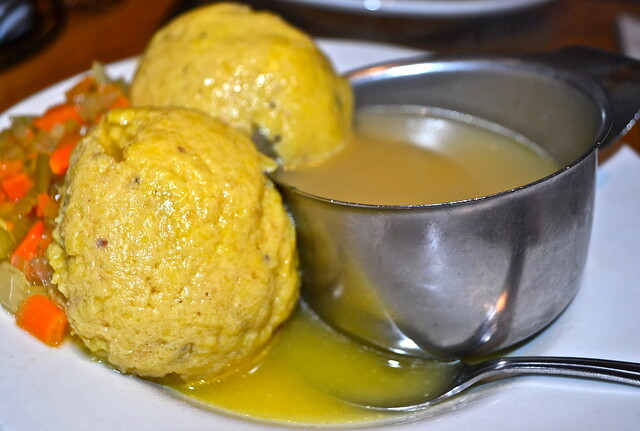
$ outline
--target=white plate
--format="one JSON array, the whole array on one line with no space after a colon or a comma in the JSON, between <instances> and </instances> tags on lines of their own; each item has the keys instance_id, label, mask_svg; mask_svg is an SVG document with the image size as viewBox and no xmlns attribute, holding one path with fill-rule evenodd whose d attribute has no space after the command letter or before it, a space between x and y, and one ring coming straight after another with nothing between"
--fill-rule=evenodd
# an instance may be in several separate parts
<instances>
[{"instance_id":1,"label":"white plate","mask_svg":"<svg viewBox=\"0 0 640 431\"><path fill-rule=\"evenodd\" d=\"M379 16L388 16L422 18L475 18L513 12L536 7L554 0L275 0L280 2L295 5L302 5L319 9L332 10L355 14L373 14Z\"/></svg>"},{"instance_id":2,"label":"white plate","mask_svg":"<svg viewBox=\"0 0 640 431\"><path fill-rule=\"evenodd\" d=\"M168 395L142 380L116 373L77 354L71 345L50 349L16 327L13 318L7 313L0 310L0 431L101 431L253 430L267 430L275 428L220 415L194 407ZM594 230L591 249L582 288L568 310L550 327L533 341L519 349L518 354L588 356L640 362L640 343L637 336L640 325L640 266L637 262L640 251L640 226L637 222L640 205L640 159L631 149L623 149L599 169ZM488 391L465 407L415 422L375 429L444 431L475 430L629 430L636 429L640 419L640 389L604 383L537 377L515 379L495 390ZM365 64L413 55L418 52L389 46L339 41L320 41L341 71ZM0 116L0 128L8 125L8 114L40 114L50 105L62 100L64 91L75 81L75 77L35 95ZM116 76L130 77L135 66L135 60L126 60L109 66L109 71Z\"/></svg>"}]
</instances>

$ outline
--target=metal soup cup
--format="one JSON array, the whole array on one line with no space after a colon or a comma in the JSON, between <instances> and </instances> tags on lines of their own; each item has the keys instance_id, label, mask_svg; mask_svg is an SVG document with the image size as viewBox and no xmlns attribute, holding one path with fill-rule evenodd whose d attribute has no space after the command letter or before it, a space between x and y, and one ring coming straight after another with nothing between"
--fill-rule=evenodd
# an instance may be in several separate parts
<instances>
[{"instance_id":1,"label":"metal soup cup","mask_svg":"<svg viewBox=\"0 0 640 431\"><path fill-rule=\"evenodd\" d=\"M445 58L427 57L358 70L350 74L358 108L383 105L417 105L457 111L504 126L537 143L564 166L560 171L525 186L485 197L450 203L405 206L367 205L312 195L280 182L283 197L297 224L304 299L328 324L366 342L403 354L427 357L458 357L490 352L511 346L541 331L565 309L578 290L586 260L592 223L597 149L615 141L637 120L640 106L640 64L625 57L586 48L571 48L560 51L520 57Z\"/></svg>"}]
</instances>

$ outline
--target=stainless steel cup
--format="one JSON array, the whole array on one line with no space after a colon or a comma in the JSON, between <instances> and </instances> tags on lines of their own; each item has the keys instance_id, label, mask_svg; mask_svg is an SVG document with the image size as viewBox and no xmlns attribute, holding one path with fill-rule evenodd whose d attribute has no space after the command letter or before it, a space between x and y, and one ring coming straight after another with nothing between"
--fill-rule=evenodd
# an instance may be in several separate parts
<instances>
[{"instance_id":1,"label":"stainless steel cup","mask_svg":"<svg viewBox=\"0 0 640 431\"><path fill-rule=\"evenodd\" d=\"M416 105L456 111L496 123L521 134L540 145L564 166L560 171L525 186L494 195L458 202L412 206L364 205L311 195L286 184L279 184L296 223L299 239L304 300L325 320L338 329L367 342L400 353L430 357L457 357L494 351L518 343L543 329L565 309L579 288L587 254L592 222L597 149L617 140L637 118L640 105L640 64L624 57L587 48L572 48L562 51L510 58L421 58L358 70L350 74L358 108L374 105Z\"/></svg>"}]
</instances>

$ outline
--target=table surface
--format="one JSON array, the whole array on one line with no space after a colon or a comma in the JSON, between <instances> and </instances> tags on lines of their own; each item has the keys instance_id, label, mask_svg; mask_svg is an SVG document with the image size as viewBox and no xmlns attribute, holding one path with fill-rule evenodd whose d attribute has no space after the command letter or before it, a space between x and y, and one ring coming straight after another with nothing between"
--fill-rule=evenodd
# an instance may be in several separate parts
<instances>
[{"instance_id":1,"label":"table surface","mask_svg":"<svg viewBox=\"0 0 640 431\"><path fill-rule=\"evenodd\" d=\"M587 45L619 52L618 32L616 18L623 12L640 17L640 0L557 0L533 9L506 15L464 21L426 19L422 17L401 20L382 17L377 14L341 14L275 0L249 0L244 2L256 8L271 9L314 36L364 39L396 43L442 53L515 53L541 51L575 45ZM0 113L25 97L62 79L88 69L93 61L109 62L141 53L155 31L180 10L207 2L197 0L120 0L99 8L67 7L64 22L60 30L36 52L0 70ZM640 127L634 127L624 141L640 152ZM69 6L90 1L64 0ZM108 0L97 0L93 3L108 3Z\"/></svg>"}]
</instances>

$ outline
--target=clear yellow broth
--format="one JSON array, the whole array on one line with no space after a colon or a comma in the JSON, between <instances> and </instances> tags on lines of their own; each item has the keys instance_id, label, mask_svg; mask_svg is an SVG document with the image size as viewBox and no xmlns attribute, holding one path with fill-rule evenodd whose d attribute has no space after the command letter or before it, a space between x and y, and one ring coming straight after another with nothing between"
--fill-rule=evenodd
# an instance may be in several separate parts
<instances>
[{"instance_id":1,"label":"clear yellow broth","mask_svg":"<svg viewBox=\"0 0 640 431\"><path fill-rule=\"evenodd\" d=\"M408 402L420 398L420 394L437 392L450 381L457 369L457 363L409 358L366 347L330 329L305 307L301 306L281 330L258 363L215 380L196 384L168 384L169 387L200 404L221 412L252 420L291 425L330 426L345 426L353 424L402 420L403 414L367 409L364 405Z\"/></svg>"},{"instance_id":2,"label":"clear yellow broth","mask_svg":"<svg viewBox=\"0 0 640 431\"><path fill-rule=\"evenodd\" d=\"M337 200L366 204L401 205L414 205L452 202L485 196L509 190L538 180L558 170L560 166L553 158L527 139L501 127L449 111L400 108L370 108L357 114L355 137L342 152L318 164L294 167L278 173L278 180L310 194Z\"/></svg>"}]
</instances>

